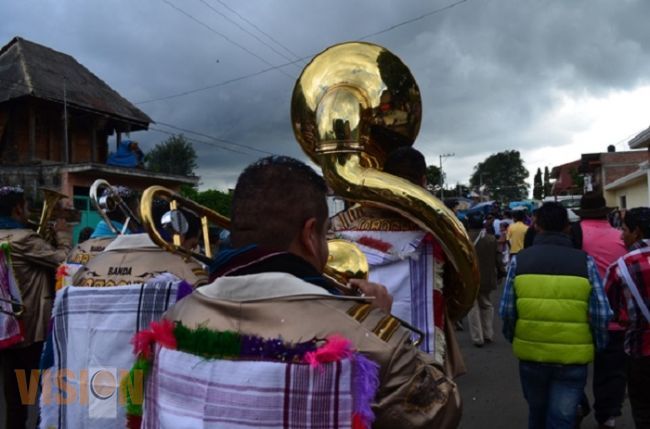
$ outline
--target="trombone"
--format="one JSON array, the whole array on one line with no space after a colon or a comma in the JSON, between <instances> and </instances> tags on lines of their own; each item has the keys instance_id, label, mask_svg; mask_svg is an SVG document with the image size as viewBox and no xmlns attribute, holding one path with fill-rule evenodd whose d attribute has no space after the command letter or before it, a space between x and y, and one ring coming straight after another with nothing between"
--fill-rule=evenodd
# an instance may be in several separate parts
<instances>
[{"instance_id":1,"label":"trombone","mask_svg":"<svg viewBox=\"0 0 650 429\"><path fill-rule=\"evenodd\" d=\"M93 182L90 189L89 196L94 206L109 228L114 234L118 235L126 233L130 223L135 225L141 228L141 222L129 207L110 184L109 182L103 179L98 179ZM120 232L113 224L107 213L115 210L120 210L126 219L123 227ZM104 190L108 192L99 192Z\"/></svg>"},{"instance_id":2,"label":"trombone","mask_svg":"<svg viewBox=\"0 0 650 429\"><path fill-rule=\"evenodd\" d=\"M160 186L151 186L144 191L140 202L140 210L143 225L153 242L163 249L173 253L178 253L188 257L192 257L206 264L213 262L209 231L209 225L214 224L226 229L230 229L230 219L167 188ZM346 286L351 278L367 279L369 269L366 257L356 245L349 241L338 239L328 240L329 258L323 274L345 295L352 295L356 292ZM194 213L200 218L205 253L198 253L182 247L182 237L187 230L187 222L182 212L181 207ZM171 209L163 215L160 224L167 233L171 234L171 242L163 237L163 233L157 229L157 221L154 217L153 209L154 201L160 199L168 201Z\"/></svg>"},{"instance_id":3,"label":"trombone","mask_svg":"<svg viewBox=\"0 0 650 429\"><path fill-rule=\"evenodd\" d=\"M165 250L174 253L179 253L185 256L194 258L206 264L210 264L213 258L209 230L209 224L215 224L225 229L230 229L230 219L175 192L165 187L156 185L148 188L143 192L140 203L140 211L143 226L154 243ZM182 237L187 231L187 221L180 209L181 205L185 209L193 212L200 220L203 239L203 245L205 253L196 252L182 247ZM168 201L170 205L170 211L164 214L160 222L167 233L171 234L171 242L167 241L156 227L157 223L152 210L154 201L160 199Z\"/></svg>"},{"instance_id":4,"label":"trombone","mask_svg":"<svg viewBox=\"0 0 650 429\"><path fill-rule=\"evenodd\" d=\"M213 262L209 232L209 223L215 224L228 230L231 224L230 219L167 188L155 185L148 188L144 191L140 203L140 211L143 226L154 243L166 251L194 258L208 265ZM333 239L328 241L329 256L323 275L338 290L344 295L353 296L359 296L358 292L347 285L350 279L355 278L368 280L369 267L365 254L353 243L347 240ZM194 252L182 246L182 236L187 230L187 222L181 210L181 204L184 210L189 210L199 217L202 231L205 253ZM153 210L154 201L161 199L170 203L170 211L164 214L160 222L161 226L172 236L172 242L167 241L158 229ZM422 331L400 319L395 317L402 325L416 334L416 339L412 342L416 346L422 342L424 335Z\"/></svg>"}]
</instances>

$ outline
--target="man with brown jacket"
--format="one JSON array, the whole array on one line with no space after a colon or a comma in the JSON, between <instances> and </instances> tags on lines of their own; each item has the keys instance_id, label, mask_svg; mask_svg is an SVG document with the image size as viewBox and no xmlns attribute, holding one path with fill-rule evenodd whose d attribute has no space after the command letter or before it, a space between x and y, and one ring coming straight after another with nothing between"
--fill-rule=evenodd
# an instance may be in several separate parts
<instances>
[{"instance_id":1,"label":"man with brown jacket","mask_svg":"<svg viewBox=\"0 0 650 429\"><path fill-rule=\"evenodd\" d=\"M57 247L54 247L39 236L27 225L28 205L21 187L3 186L0 190L0 241L10 243L12 264L18 287L22 296L24 311L21 317L24 329L23 334L24 340L16 346L0 351L5 389L5 399L7 403L7 428L23 428L27 418L27 405L21 402L18 378L22 373L29 384L31 371L39 368L39 360L44 341L47 335L47 328L51 313L54 295L54 276L56 267L63 261L70 250L71 235L63 219L58 219L55 225Z\"/></svg>"},{"instance_id":2,"label":"man with brown jacket","mask_svg":"<svg viewBox=\"0 0 650 429\"><path fill-rule=\"evenodd\" d=\"M498 278L506 276L502 255L498 248L497 240L493 234L488 234L483 226L482 217L478 216L468 216L469 230L468 232L476 250L478 258L480 274L480 284L479 293L473 307L468 314L469 328L472 341L475 346L481 347L486 343L492 342L494 336L493 325L494 311L490 295L497 287Z\"/></svg>"},{"instance_id":3,"label":"man with brown jacket","mask_svg":"<svg viewBox=\"0 0 650 429\"><path fill-rule=\"evenodd\" d=\"M343 297L321 275L328 258L327 236L328 226L325 182L312 169L298 161L287 157L269 157L252 164L239 177L233 198L231 237L234 249L221 252L211 268L216 279L179 302L166 313L166 318L193 329L199 326L219 331L230 330L240 334L282 339L286 342L295 343L325 338L336 333L350 340L355 349L379 365L379 388L372 404L376 418L373 428L456 428L460 419L460 399L455 383L446 376L430 355L420 351L412 345L409 332L391 315L379 308L391 307L384 287L368 282L358 284L367 297Z\"/></svg>"}]
</instances>

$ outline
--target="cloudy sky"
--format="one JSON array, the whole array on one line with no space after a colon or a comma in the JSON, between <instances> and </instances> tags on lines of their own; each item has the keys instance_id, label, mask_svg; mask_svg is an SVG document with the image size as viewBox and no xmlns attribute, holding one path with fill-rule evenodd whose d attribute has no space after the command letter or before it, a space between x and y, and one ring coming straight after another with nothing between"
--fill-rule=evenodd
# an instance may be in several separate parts
<instances>
[{"instance_id":1,"label":"cloudy sky","mask_svg":"<svg viewBox=\"0 0 650 429\"><path fill-rule=\"evenodd\" d=\"M202 134L190 134L198 154L202 188L232 186L243 167L268 152L305 158L294 139L289 120L290 98L294 83L306 61L288 64L300 58L309 58L334 43L362 39L388 47L408 65L420 87L423 99L423 123L415 146L425 153L429 164L439 164L439 154L454 153L443 165L449 183L466 183L475 165L491 154L508 149L519 149L532 178L537 167L552 166L578 159L581 153L605 151L609 143L624 151L630 138L650 125L650 2L639 0L509 1L501 0L359 1L255 0L0 0L0 45L17 35L71 55L159 123L153 128L178 133L170 125ZM132 134L146 150L167 137L157 130Z\"/></svg>"}]
</instances>

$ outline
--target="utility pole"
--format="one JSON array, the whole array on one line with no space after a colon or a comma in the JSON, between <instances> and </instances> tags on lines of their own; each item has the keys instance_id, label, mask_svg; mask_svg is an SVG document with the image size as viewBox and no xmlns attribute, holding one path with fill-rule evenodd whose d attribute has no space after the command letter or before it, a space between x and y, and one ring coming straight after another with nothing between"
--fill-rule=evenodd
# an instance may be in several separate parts
<instances>
[{"instance_id":1,"label":"utility pole","mask_svg":"<svg viewBox=\"0 0 650 429\"><path fill-rule=\"evenodd\" d=\"M442 166L443 164L443 159L446 158L455 156L455 153L448 153L444 154L440 154L439 156L440 168L440 178L441 196L441 200L445 199L444 198L444 175Z\"/></svg>"},{"instance_id":2,"label":"utility pole","mask_svg":"<svg viewBox=\"0 0 650 429\"><path fill-rule=\"evenodd\" d=\"M63 95L64 119L63 117L64 123L64 163L67 164L69 163L69 156L68 133L68 126L67 103L66 79L64 76L63 81Z\"/></svg>"}]
</instances>

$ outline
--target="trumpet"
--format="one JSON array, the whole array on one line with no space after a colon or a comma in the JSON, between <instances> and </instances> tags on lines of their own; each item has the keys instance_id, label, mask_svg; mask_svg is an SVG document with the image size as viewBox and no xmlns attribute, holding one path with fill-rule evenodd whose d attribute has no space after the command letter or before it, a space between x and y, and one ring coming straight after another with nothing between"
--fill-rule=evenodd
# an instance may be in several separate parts
<instances>
[{"instance_id":1,"label":"trumpet","mask_svg":"<svg viewBox=\"0 0 650 429\"><path fill-rule=\"evenodd\" d=\"M138 228L142 226L139 219L109 183L103 179L98 179L93 182L90 189L89 196L94 206L109 228L115 234L124 234L129 227L129 224L135 224ZM121 232L114 226L107 214L115 210L120 210L126 219ZM109 190L103 196L101 190Z\"/></svg>"},{"instance_id":2,"label":"trumpet","mask_svg":"<svg viewBox=\"0 0 650 429\"><path fill-rule=\"evenodd\" d=\"M45 187L38 188L44 193L44 200L38 225L36 231L43 239L51 243L56 243L56 236L52 234L52 232L48 225L59 201L65 198L68 198L67 195L61 193L53 189Z\"/></svg>"}]
</instances>

